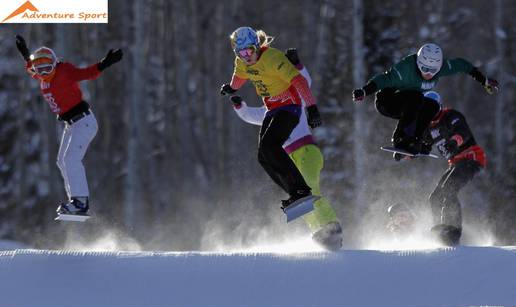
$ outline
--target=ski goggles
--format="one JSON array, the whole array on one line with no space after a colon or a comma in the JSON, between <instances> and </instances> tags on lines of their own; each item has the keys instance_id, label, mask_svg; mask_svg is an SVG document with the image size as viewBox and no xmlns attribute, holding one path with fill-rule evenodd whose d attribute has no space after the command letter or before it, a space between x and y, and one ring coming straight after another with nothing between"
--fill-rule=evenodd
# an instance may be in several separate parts
<instances>
[{"instance_id":1,"label":"ski goggles","mask_svg":"<svg viewBox=\"0 0 516 307\"><path fill-rule=\"evenodd\" d=\"M420 69L422 73L426 73L433 74L437 73L438 69L436 68L432 68L425 66L420 66Z\"/></svg>"},{"instance_id":2,"label":"ski goggles","mask_svg":"<svg viewBox=\"0 0 516 307\"><path fill-rule=\"evenodd\" d=\"M251 46L237 50L235 50L236 55L241 58L245 60L249 59L257 50L255 46Z\"/></svg>"},{"instance_id":3,"label":"ski goggles","mask_svg":"<svg viewBox=\"0 0 516 307\"><path fill-rule=\"evenodd\" d=\"M34 66L33 68L36 73L40 75L47 75L53 72L54 66L50 64L45 64L43 65Z\"/></svg>"}]
</instances>

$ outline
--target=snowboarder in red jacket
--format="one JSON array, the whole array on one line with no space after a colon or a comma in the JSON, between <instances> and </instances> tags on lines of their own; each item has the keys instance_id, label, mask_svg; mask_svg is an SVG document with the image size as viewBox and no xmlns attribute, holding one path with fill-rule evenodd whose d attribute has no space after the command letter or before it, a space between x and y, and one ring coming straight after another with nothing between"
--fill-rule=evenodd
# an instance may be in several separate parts
<instances>
[{"instance_id":1,"label":"snowboarder in red jacket","mask_svg":"<svg viewBox=\"0 0 516 307\"><path fill-rule=\"evenodd\" d=\"M459 191L478 173L487 165L485 152L482 147L477 144L472 132L467 123L463 114L454 109L444 108L438 112L423 135L422 153L428 153L434 145L441 155L448 160L449 167L444 173L429 198L432 211L434 227L431 229L445 245L458 245L462 232L462 223L461 204L458 197ZM425 93L425 97L442 105L438 92L430 91Z\"/></svg>"},{"instance_id":2,"label":"snowboarder in red jacket","mask_svg":"<svg viewBox=\"0 0 516 307\"><path fill-rule=\"evenodd\" d=\"M21 35L16 35L16 46L26 62L25 67L32 78L39 80L41 93L49 105L52 112L56 114L59 120L64 122L64 129L57 159L57 164L64 180L65 189L68 197L68 201L59 205L57 211L59 215L87 215L89 207L89 191L84 167L82 160L90 143L96 134L98 128L96 119L88 103L83 100L82 92L79 86L79 82L85 80L94 80L107 68L122 59L123 53L120 49L115 50L111 49L101 61L85 68L79 68L68 62L59 62L53 50L47 47L39 47L31 55L24 39Z\"/></svg>"}]
</instances>

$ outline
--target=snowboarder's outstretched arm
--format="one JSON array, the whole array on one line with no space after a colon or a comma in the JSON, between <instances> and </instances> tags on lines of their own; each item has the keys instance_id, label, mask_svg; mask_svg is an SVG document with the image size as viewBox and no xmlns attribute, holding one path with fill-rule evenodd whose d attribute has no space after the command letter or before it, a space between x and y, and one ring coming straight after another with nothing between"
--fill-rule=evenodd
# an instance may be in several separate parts
<instances>
[{"instance_id":1,"label":"snowboarder's outstretched arm","mask_svg":"<svg viewBox=\"0 0 516 307\"><path fill-rule=\"evenodd\" d=\"M498 82L494 79L486 77L478 68L474 66L468 61L462 58L456 58L452 59L445 60L441 69L437 75L440 77L445 76L453 75L459 73L465 73L469 74L472 78L481 84L489 94L491 94L498 90Z\"/></svg>"},{"instance_id":2,"label":"snowboarder's outstretched arm","mask_svg":"<svg viewBox=\"0 0 516 307\"><path fill-rule=\"evenodd\" d=\"M36 75L35 71L32 68L32 64L30 58L30 53L25 40L21 35L17 35L15 36L16 40L16 46L18 50L22 56L25 61L25 68L27 72L32 78L37 79L35 75Z\"/></svg>"},{"instance_id":3,"label":"snowboarder's outstretched arm","mask_svg":"<svg viewBox=\"0 0 516 307\"><path fill-rule=\"evenodd\" d=\"M497 91L498 91L499 87L498 81L494 79L486 77L475 67L473 67L473 68L469 73L470 77L471 76L477 81L482 84L482 85L487 92L488 94L492 94Z\"/></svg>"},{"instance_id":4,"label":"snowboarder's outstretched arm","mask_svg":"<svg viewBox=\"0 0 516 307\"><path fill-rule=\"evenodd\" d=\"M106 55L97 65L98 70L101 71L105 70L105 69L114 64L120 61L123 57L123 51L120 49L110 49Z\"/></svg>"},{"instance_id":5,"label":"snowboarder's outstretched arm","mask_svg":"<svg viewBox=\"0 0 516 307\"><path fill-rule=\"evenodd\" d=\"M18 50L26 62L30 61L30 53L28 48L24 39L21 35L17 35L15 36L16 40L16 45Z\"/></svg>"},{"instance_id":6,"label":"snowboarder's outstretched arm","mask_svg":"<svg viewBox=\"0 0 516 307\"><path fill-rule=\"evenodd\" d=\"M266 106L260 107L248 107L246 103L242 99L240 96L235 96L230 97L231 102L233 103L233 107L238 116L244 121L248 123L256 125L261 126L266 112Z\"/></svg>"},{"instance_id":7,"label":"snowboarder's outstretched arm","mask_svg":"<svg viewBox=\"0 0 516 307\"><path fill-rule=\"evenodd\" d=\"M353 101L361 101L366 97L364 96L370 95L381 89L389 87L398 88L402 87L404 80L403 76L405 67L409 65L408 61L408 57L402 60L383 73L376 75L369 80L364 87L357 89L353 90Z\"/></svg>"},{"instance_id":8,"label":"snowboarder's outstretched arm","mask_svg":"<svg viewBox=\"0 0 516 307\"><path fill-rule=\"evenodd\" d=\"M97 63L84 68L77 67L72 64L68 63L63 63L63 67L67 70L68 74L72 80L79 82L85 80L93 80L99 77L102 71L114 64L120 61L123 57L123 51L120 49L115 49L117 50L110 49L104 58Z\"/></svg>"}]
</instances>

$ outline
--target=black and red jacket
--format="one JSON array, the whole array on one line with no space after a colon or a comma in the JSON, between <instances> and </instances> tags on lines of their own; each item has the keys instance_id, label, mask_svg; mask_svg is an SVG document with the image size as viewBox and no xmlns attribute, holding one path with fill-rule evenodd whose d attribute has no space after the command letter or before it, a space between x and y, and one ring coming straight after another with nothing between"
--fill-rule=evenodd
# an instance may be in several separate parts
<instances>
[{"instance_id":1,"label":"black and red jacket","mask_svg":"<svg viewBox=\"0 0 516 307\"><path fill-rule=\"evenodd\" d=\"M465 159L477 161L484 168L487 162L484 150L477 144L463 114L456 110L448 108L442 110L438 115L431 123L429 127L425 132L423 138L423 151L430 151L432 146L436 145L437 149L441 155L447 159L450 164L454 164Z\"/></svg>"}]
</instances>

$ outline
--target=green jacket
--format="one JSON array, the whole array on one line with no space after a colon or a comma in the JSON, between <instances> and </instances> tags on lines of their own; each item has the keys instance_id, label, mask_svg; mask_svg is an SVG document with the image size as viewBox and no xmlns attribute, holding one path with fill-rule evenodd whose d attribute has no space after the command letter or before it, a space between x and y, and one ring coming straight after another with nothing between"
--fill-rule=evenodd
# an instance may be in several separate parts
<instances>
[{"instance_id":1,"label":"green jacket","mask_svg":"<svg viewBox=\"0 0 516 307\"><path fill-rule=\"evenodd\" d=\"M376 90L380 90L386 88L395 88L401 91L404 90L417 90L422 92L431 90L437 83L440 77L448 76L459 73L466 73L471 74L475 67L469 62L461 58L449 59L444 59L442 68L432 79L428 80L423 79L416 63L417 55L413 54L407 56L384 73L376 75L368 81L368 84L373 83L376 85Z\"/></svg>"}]
</instances>

